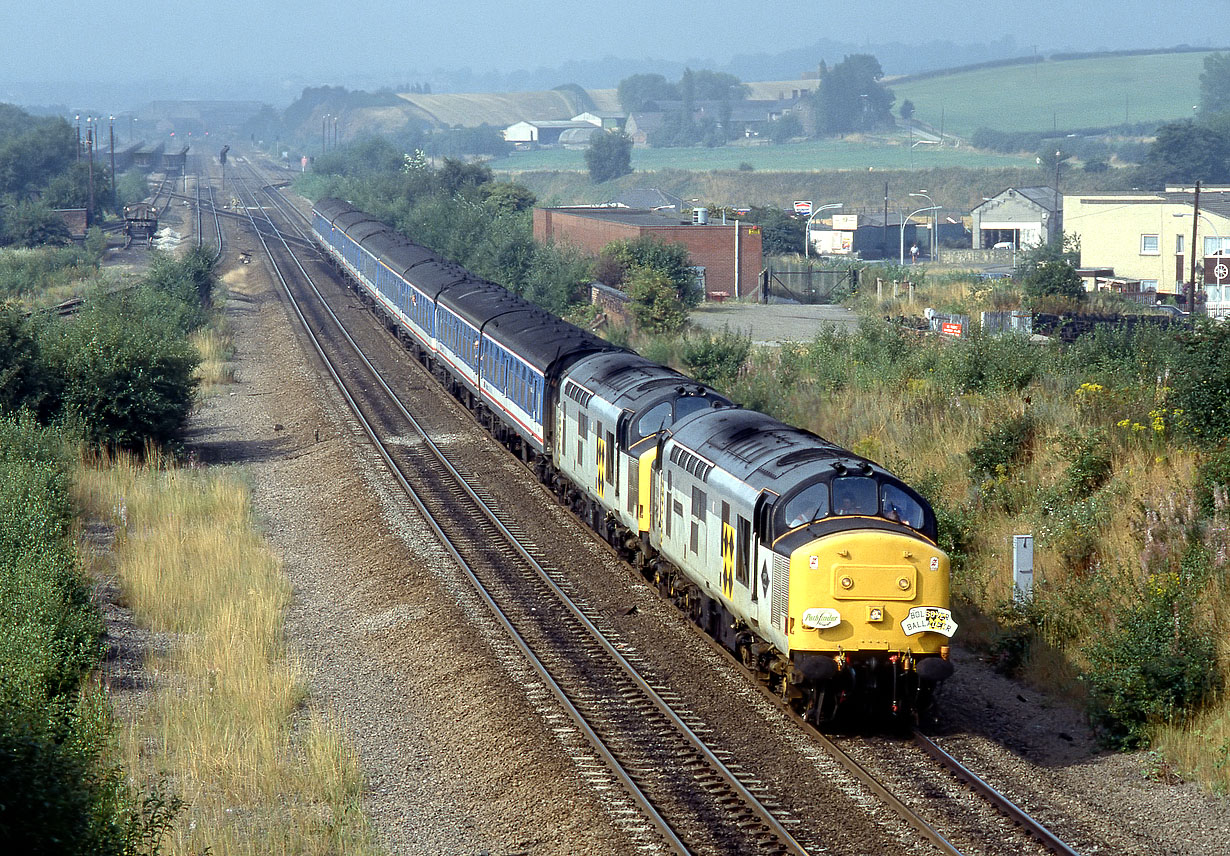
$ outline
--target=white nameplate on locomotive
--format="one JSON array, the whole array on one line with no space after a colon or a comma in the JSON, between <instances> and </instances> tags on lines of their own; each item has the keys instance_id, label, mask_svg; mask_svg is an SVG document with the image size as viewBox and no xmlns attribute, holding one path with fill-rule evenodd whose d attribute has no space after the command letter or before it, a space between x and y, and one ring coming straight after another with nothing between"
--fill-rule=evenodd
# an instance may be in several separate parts
<instances>
[{"instance_id":1,"label":"white nameplate on locomotive","mask_svg":"<svg viewBox=\"0 0 1230 856\"><path fill-rule=\"evenodd\" d=\"M952 637L958 627L957 623L953 621L951 611L945 608L935 607L915 607L910 609L908 615L901 623L903 631L906 635L912 635L926 631L939 633L947 637Z\"/></svg>"},{"instance_id":2,"label":"white nameplate on locomotive","mask_svg":"<svg viewBox=\"0 0 1230 856\"><path fill-rule=\"evenodd\" d=\"M801 622L804 627L810 629L826 629L838 626L841 622L841 616L837 609L830 608L808 608L803 613Z\"/></svg>"}]
</instances>

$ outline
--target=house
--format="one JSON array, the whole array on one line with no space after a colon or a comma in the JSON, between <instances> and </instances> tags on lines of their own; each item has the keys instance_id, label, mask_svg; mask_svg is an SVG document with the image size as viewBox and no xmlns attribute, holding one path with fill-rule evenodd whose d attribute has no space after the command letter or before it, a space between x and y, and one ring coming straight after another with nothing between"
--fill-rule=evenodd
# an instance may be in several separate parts
<instances>
[{"instance_id":1,"label":"house","mask_svg":"<svg viewBox=\"0 0 1230 856\"><path fill-rule=\"evenodd\" d=\"M625 131L632 140L634 145L641 146L646 146L650 136L662 127L665 121L665 114L658 111L643 111L634 113L629 116L625 125Z\"/></svg>"},{"instance_id":2,"label":"house","mask_svg":"<svg viewBox=\"0 0 1230 856\"><path fill-rule=\"evenodd\" d=\"M1230 187L1201 187L1198 213L1195 209L1195 193L1192 187L1170 187L1158 192L1128 192L1064 196L1063 201L1065 231L1080 241L1081 269L1094 272L1085 278L1087 290L1110 289L1181 295L1191 278L1191 257L1189 253L1195 235L1197 281L1204 282L1210 314L1225 314L1223 304L1230 304L1230 275L1218 257L1230 255Z\"/></svg>"},{"instance_id":3,"label":"house","mask_svg":"<svg viewBox=\"0 0 1230 856\"><path fill-rule=\"evenodd\" d=\"M762 240L759 227L743 224L694 223L692 219L647 210L608 206L596 207L577 206L562 208L536 208L533 213L533 232L535 240L570 244L596 257L612 241L650 236L663 242L683 244L688 250L702 288L708 298L718 300L749 295L757 288L763 264Z\"/></svg>"},{"instance_id":4,"label":"house","mask_svg":"<svg viewBox=\"0 0 1230 856\"><path fill-rule=\"evenodd\" d=\"M730 126L736 133L730 136L756 137L766 130L769 124L787 114L801 109L802 101L799 95L788 98L778 99L749 99L726 101L705 100L693 102L693 121L698 123L710 118L720 126ZM684 102L675 100L658 100L646 104L646 114L657 114L658 118L654 120L655 126L660 126L667 116L680 113L684 108ZM651 129L644 126L643 121L637 121L636 129L647 136ZM630 116L629 127L633 123ZM634 143L639 142L634 135Z\"/></svg>"},{"instance_id":5,"label":"house","mask_svg":"<svg viewBox=\"0 0 1230 856\"><path fill-rule=\"evenodd\" d=\"M973 249L992 248L999 244L1007 244L1016 249L1052 242L1060 238L1063 232L1063 201L1056 188L1044 186L1008 188L971 210Z\"/></svg>"}]
</instances>

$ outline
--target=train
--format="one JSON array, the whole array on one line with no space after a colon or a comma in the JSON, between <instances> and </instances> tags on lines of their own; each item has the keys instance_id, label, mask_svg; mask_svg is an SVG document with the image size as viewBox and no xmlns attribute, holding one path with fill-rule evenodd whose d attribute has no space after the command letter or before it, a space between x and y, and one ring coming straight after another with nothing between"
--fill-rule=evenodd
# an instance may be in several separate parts
<instances>
[{"instance_id":1,"label":"train","mask_svg":"<svg viewBox=\"0 0 1230 856\"><path fill-rule=\"evenodd\" d=\"M401 341L494 436L527 464L554 495L767 686L817 726L885 717L902 724L933 714L937 692L952 672L949 643L957 628L950 608L950 559L938 545L935 513L921 494L877 463L814 434L736 404L717 390L576 327L413 241L341 199L325 198L313 204L311 228L323 252Z\"/></svg>"}]
</instances>

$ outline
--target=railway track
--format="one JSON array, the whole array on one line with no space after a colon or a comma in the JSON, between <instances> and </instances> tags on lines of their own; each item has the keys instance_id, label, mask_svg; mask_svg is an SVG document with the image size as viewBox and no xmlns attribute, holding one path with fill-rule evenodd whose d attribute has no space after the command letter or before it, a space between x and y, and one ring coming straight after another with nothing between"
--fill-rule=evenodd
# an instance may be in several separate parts
<instances>
[{"instance_id":1,"label":"railway track","mask_svg":"<svg viewBox=\"0 0 1230 856\"><path fill-rule=\"evenodd\" d=\"M487 604L595 748L629 794L658 831L660 845L677 852L817 852L826 848L822 840L795 840L800 824L788 815L774 816L774 801L756 781L740 782L740 769L726 753L704 747L703 723L672 711L681 700L637 674L636 664L604 636L604 621L568 595L568 585L519 528L486 501L482 487L465 487L468 476L449 464L446 456L422 432L407 440L406 426L416 424L387 388L385 404L345 392L348 386L384 385L374 368L367 364L368 380L344 381L356 371L356 357L339 357L340 366L330 369L376 443L381 436L400 438L379 452L427 517L442 513L468 521L454 533L432 525L470 575ZM927 816L938 814L951 827L952 819L917 806L919 800L899 798L847 749L816 733L828 752L940 852L1041 853L1071 854L1075 852L962 766L958 775L1006 821L988 850L974 844L963 850L941 831ZM287 218L303 240L302 216L268 186L259 195L248 186L244 192L253 204L245 203L252 227L264 245L287 293L323 360L327 350L344 351L339 321L325 317L320 293L302 301L293 294L312 279L283 241L273 216ZM650 735L636 736L639 725L651 721ZM280 212L271 216L264 201Z\"/></svg>"},{"instance_id":2,"label":"railway track","mask_svg":"<svg viewBox=\"0 0 1230 856\"><path fill-rule=\"evenodd\" d=\"M224 250L223 232L220 215L216 204L213 183L206 177L204 188L206 192L202 194L202 175L198 170L195 181L195 199L197 248L203 247L205 238L204 223L206 219L204 215L206 205L212 221L213 232L216 237L216 242L212 244L215 248L213 258L215 264L221 257Z\"/></svg>"}]
</instances>

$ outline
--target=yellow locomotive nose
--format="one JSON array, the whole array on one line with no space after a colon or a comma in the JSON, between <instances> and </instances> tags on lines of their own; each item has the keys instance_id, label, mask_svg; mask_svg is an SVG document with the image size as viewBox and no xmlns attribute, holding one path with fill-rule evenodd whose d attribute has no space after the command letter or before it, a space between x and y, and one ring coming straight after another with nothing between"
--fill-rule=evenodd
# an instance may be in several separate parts
<instances>
[{"instance_id":1,"label":"yellow locomotive nose","mask_svg":"<svg viewBox=\"0 0 1230 856\"><path fill-rule=\"evenodd\" d=\"M901 533L867 529L823 536L795 550L790 557L788 637L791 651L824 652L882 651L939 654L955 630L949 607L949 559L943 551L927 541Z\"/></svg>"}]
</instances>

